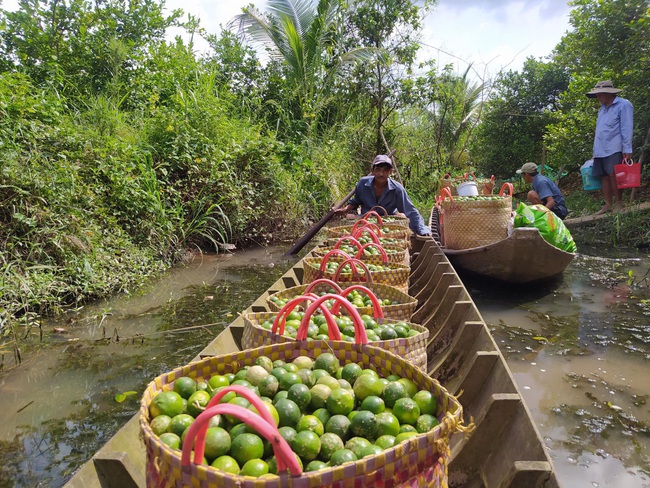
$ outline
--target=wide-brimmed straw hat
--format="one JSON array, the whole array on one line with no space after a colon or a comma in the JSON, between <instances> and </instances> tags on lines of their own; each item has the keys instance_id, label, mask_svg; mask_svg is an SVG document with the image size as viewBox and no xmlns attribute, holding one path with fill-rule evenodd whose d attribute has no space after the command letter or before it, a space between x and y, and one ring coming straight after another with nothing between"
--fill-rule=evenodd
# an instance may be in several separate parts
<instances>
[{"instance_id":1,"label":"wide-brimmed straw hat","mask_svg":"<svg viewBox=\"0 0 650 488\"><path fill-rule=\"evenodd\" d=\"M595 86L590 92L586 93L586 96L592 98L596 98L596 95L600 93L616 94L622 91L622 90L614 87L613 82L609 80L599 81Z\"/></svg>"}]
</instances>

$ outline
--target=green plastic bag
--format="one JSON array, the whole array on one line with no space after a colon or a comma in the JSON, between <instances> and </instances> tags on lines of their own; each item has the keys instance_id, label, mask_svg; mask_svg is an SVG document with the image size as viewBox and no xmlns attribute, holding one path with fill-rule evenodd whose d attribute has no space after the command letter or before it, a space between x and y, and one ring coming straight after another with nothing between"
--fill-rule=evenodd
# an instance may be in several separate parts
<instances>
[{"instance_id":1,"label":"green plastic bag","mask_svg":"<svg viewBox=\"0 0 650 488\"><path fill-rule=\"evenodd\" d=\"M527 205L522 202L518 206L515 212L514 223L514 227L536 227L539 231L542 237L549 243L567 252L575 253L577 250L575 243L569 231L560 218L551 211L542 205Z\"/></svg>"}]
</instances>

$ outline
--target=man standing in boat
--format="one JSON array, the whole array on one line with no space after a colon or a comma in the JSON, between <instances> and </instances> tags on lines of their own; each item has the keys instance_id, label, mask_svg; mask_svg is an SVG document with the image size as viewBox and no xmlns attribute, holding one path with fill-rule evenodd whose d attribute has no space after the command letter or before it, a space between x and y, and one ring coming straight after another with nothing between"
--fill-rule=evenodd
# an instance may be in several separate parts
<instances>
[{"instance_id":1,"label":"man standing in boat","mask_svg":"<svg viewBox=\"0 0 650 488\"><path fill-rule=\"evenodd\" d=\"M522 174L523 178L526 183L532 184L532 190L528 192L527 198L532 205L541 204L557 215L560 219L564 220L568 213L564 197L559 188L552 180L538 173L538 167L536 163L528 162L515 172Z\"/></svg>"},{"instance_id":2,"label":"man standing in boat","mask_svg":"<svg viewBox=\"0 0 650 488\"><path fill-rule=\"evenodd\" d=\"M386 155L378 155L373 159L371 175L363 177L356 185L355 194L349 201L347 205L337 210L335 215L343 215L353 211L361 205L361 213L365 214L374 207L383 207L389 215L399 212L409 217L409 227L416 235L430 235L430 229L426 226L422 217L409 198L403 186L390 177L393 170L393 164L391 158Z\"/></svg>"}]
</instances>

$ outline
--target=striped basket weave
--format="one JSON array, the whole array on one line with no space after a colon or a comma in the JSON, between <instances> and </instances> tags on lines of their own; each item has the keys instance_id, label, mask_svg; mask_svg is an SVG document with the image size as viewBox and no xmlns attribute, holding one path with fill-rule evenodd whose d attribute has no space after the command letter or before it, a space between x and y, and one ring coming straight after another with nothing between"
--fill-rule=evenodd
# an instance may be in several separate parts
<instances>
[{"instance_id":1,"label":"striped basket weave","mask_svg":"<svg viewBox=\"0 0 650 488\"><path fill-rule=\"evenodd\" d=\"M405 265L410 265L410 255L405 246L386 244L388 245L381 245L387 255L389 264L390 263ZM383 264L383 257L380 255L363 255L358 258L365 263L379 264ZM312 255L316 257L323 257L331 250L336 249L336 245L332 246L321 246L317 247L312 250Z\"/></svg>"},{"instance_id":2,"label":"striped basket weave","mask_svg":"<svg viewBox=\"0 0 650 488\"><path fill-rule=\"evenodd\" d=\"M411 232L410 228L397 224L383 224L377 233L377 224L371 224L370 226L379 237L393 238L395 239L406 240L410 238ZM344 225L342 226L330 227L326 227L325 230L328 236L332 238L338 238L352 234L354 226ZM360 223L363 221L359 220L355 225ZM363 227L359 227L361 230Z\"/></svg>"},{"instance_id":3,"label":"striped basket weave","mask_svg":"<svg viewBox=\"0 0 650 488\"><path fill-rule=\"evenodd\" d=\"M148 488L279 488L283 487L302 488L357 488L410 488L415 487L448 488L447 472L450 455L449 440L454 432L466 430L462 423L462 407L456 398L451 395L435 380L410 363L387 351L376 347L336 341L311 341L306 343L292 342L272 345L203 359L159 376L147 387L142 398L139 417L141 433L146 449L146 484ZM273 360L290 361L299 356L315 357L326 352L334 353L343 363L356 362L363 368L372 368L382 377L394 374L411 379L419 388L429 391L437 398L439 425L430 431L413 437L378 454L338 466L292 476L288 473L272 479L260 479L231 474L205 465L190 464L183 467L180 451L173 449L161 442L150 426L149 404L158 392L172 389L174 380L185 375L200 380L208 380L212 375L236 372L244 366L254 365L257 357L266 356Z\"/></svg>"}]
</instances>

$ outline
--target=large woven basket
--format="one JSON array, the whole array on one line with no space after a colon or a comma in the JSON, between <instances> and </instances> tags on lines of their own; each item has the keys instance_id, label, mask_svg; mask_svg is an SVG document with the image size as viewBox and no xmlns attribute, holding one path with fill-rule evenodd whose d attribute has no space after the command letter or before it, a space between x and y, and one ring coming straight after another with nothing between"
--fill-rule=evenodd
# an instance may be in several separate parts
<instances>
[{"instance_id":1,"label":"large woven basket","mask_svg":"<svg viewBox=\"0 0 650 488\"><path fill-rule=\"evenodd\" d=\"M512 213L512 202L511 195L504 195L504 189L509 188L512 193L512 186L508 182L501 190L499 197L474 197L477 199L466 199L459 197L454 198L447 189L443 189L438 204L440 208L442 238L444 246L449 249L465 249L484 246L507 238L507 229Z\"/></svg>"},{"instance_id":2,"label":"large woven basket","mask_svg":"<svg viewBox=\"0 0 650 488\"><path fill-rule=\"evenodd\" d=\"M288 314L293 308L292 303L290 302L278 312L262 312L250 313L243 316L245 324L242 339L242 346L246 348L257 347L264 345L295 341L297 340L278 333L282 328L283 321L280 316L277 321L280 326L277 332L260 327L263 322L275 320L278 315ZM418 324L406 322L411 329L415 330L419 333L411 337L374 341L370 342L373 346L388 350L421 368L426 368L427 362L427 343L429 332L426 328ZM340 302L348 311L348 315L352 316L353 320L358 322L357 327L364 327L358 312L354 311L354 307L339 296ZM379 317L375 316L378 323L388 323L394 321L383 316ZM335 295L323 295L332 298Z\"/></svg>"},{"instance_id":3,"label":"large woven basket","mask_svg":"<svg viewBox=\"0 0 650 488\"><path fill-rule=\"evenodd\" d=\"M382 309L385 319L409 321L417 305L417 299L398 289L389 285L378 283L369 283L353 282L344 284L347 287L354 285L362 284L372 291L380 300L387 299L397 303L389 305L383 305ZM308 284L291 287L268 296L266 300L270 311L277 312L282 308L275 303L272 298L277 298L287 301L297 296L303 295L308 292L313 292L317 294L329 293L332 288L331 280L323 279L319 279ZM360 314L373 315L373 309L369 306L356 308Z\"/></svg>"},{"instance_id":4,"label":"large woven basket","mask_svg":"<svg viewBox=\"0 0 650 488\"><path fill-rule=\"evenodd\" d=\"M438 382L410 363L387 351L376 347L337 341L309 341L277 344L203 359L159 376L147 387L142 398L139 417L141 434L146 448L146 483L148 488L190 487L195 488L277 488L284 487L307 488L325 487L330 488L360 487L365 488L409 488L413 487L446 488L448 463L450 458L449 439L454 432L462 430L462 408L458 400L447 392ZM257 357L266 356L273 360L290 361L299 356L315 357L326 352L331 352L344 362L356 362L363 368L374 368L383 378L393 373L410 379L420 388L430 391L437 399L439 425L430 431L413 437L378 454L339 466L293 476L287 473L272 479L259 479L230 474L205 465L189 463L183 466L180 451L163 444L150 427L149 404L158 392L172 389L174 380L185 375L200 380L208 380L212 375L236 372L244 366L253 366Z\"/></svg>"},{"instance_id":5,"label":"large woven basket","mask_svg":"<svg viewBox=\"0 0 650 488\"><path fill-rule=\"evenodd\" d=\"M341 284L366 281L367 282L386 284L397 288L402 291L407 292L410 272L410 267L402 264L388 263L385 265L389 270L373 271L369 271L366 265L360 260L339 255L333 254L336 250L330 252L322 258L314 257L308 257L304 258L303 284L307 284L321 278L326 278ZM339 270L351 260L353 267L357 266L364 271L363 275L354 272L350 273L340 273ZM337 261L340 265L336 272L328 272L325 268L326 263L331 259Z\"/></svg>"},{"instance_id":6,"label":"large woven basket","mask_svg":"<svg viewBox=\"0 0 650 488\"><path fill-rule=\"evenodd\" d=\"M352 248L355 253L355 257L366 263L381 264L388 262L406 265L410 265L410 256L406 247L397 245L383 245L373 241L362 245L358 240L351 236L345 236L338 239L336 243L332 246L319 246L312 250L312 255L318 257L322 257L334 249L340 249L344 246L343 250L349 254L348 248ZM379 249L380 254L367 255L365 252L359 252L363 249L373 249L371 248ZM383 258L385 253L386 259Z\"/></svg>"},{"instance_id":7,"label":"large woven basket","mask_svg":"<svg viewBox=\"0 0 650 488\"><path fill-rule=\"evenodd\" d=\"M387 237L406 240L410 238L411 232L410 228L397 224L384 224L380 227L375 223L369 223L363 219L359 219L351 226L347 225L325 228L328 237L335 238L351 235L355 235L355 231L366 228L370 228L376 233L378 237Z\"/></svg>"}]
</instances>

